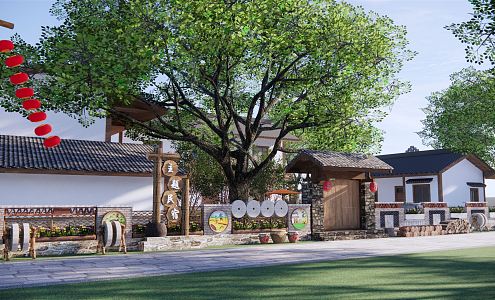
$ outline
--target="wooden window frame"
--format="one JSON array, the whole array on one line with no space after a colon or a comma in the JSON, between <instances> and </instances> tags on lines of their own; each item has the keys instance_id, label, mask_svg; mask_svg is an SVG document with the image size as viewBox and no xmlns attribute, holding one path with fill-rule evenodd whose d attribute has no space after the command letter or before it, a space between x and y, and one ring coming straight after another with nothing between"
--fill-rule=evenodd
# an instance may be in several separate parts
<instances>
[{"instance_id":1,"label":"wooden window frame","mask_svg":"<svg viewBox=\"0 0 495 300\"><path fill-rule=\"evenodd\" d=\"M479 188L470 188L470 202L480 202L480 197ZM472 196L475 195L475 197Z\"/></svg>"},{"instance_id":2,"label":"wooden window frame","mask_svg":"<svg viewBox=\"0 0 495 300\"><path fill-rule=\"evenodd\" d=\"M394 201L397 202L405 202L405 187L401 185L399 186L394 186L394 194L395 198ZM401 191L403 192L399 193L397 191L399 188L403 190ZM401 193L402 195L402 200L398 197Z\"/></svg>"},{"instance_id":3,"label":"wooden window frame","mask_svg":"<svg viewBox=\"0 0 495 300\"><path fill-rule=\"evenodd\" d=\"M413 203L420 203L427 202L431 202L431 185L429 184L415 184L412 186L413 192ZM425 188L428 187L427 192L428 190L427 197L428 198L427 200L422 197L426 195L421 195L422 198L417 201L418 196L417 191L417 189L421 188Z\"/></svg>"}]
</instances>

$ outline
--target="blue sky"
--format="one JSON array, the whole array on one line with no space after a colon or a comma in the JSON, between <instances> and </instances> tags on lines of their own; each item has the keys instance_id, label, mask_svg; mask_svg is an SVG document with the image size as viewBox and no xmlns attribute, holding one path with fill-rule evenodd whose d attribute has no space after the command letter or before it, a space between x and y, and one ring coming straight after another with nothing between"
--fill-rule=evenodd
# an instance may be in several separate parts
<instances>
[{"instance_id":1,"label":"blue sky","mask_svg":"<svg viewBox=\"0 0 495 300\"><path fill-rule=\"evenodd\" d=\"M432 92L446 88L449 84L449 75L469 65L465 60L464 46L448 31L443 28L445 25L469 19L471 7L467 0L349 0L350 3L363 6L367 10L372 10L380 14L389 16L398 24L407 26L410 49L419 52L413 61L407 63L400 74L400 78L412 82L412 92L401 96L390 110L390 114L379 126L385 133L382 153L404 152L411 144L422 150L427 149L422 143L416 132L421 130L420 120L425 117L421 109L427 105L426 97ZM0 18L14 22L16 26L14 32L18 33L29 42L36 42L40 34L42 25L53 25L57 23L56 19L50 16L49 9L54 1L48 0L0 0ZM24 128L25 120L12 116L0 111L0 133L13 134L13 128L23 128L16 134L27 134L29 128ZM65 132L72 137L83 134L77 132L77 124L73 123L65 127ZM13 32L9 30L0 30L0 39L8 38ZM488 187L488 194L495 195L495 185ZM6 117L11 121L6 123Z\"/></svg>"}]
</instances>

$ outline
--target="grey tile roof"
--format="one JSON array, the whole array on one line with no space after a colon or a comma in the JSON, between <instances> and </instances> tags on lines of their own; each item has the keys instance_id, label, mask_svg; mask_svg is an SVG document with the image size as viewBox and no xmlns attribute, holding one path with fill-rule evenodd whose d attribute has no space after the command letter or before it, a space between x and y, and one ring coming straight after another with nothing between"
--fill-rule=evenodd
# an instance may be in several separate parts
<instances>
[{"instance_id":1,"label":"grey tile roof","mask_svg":"<svg viewBox=\"0 0 495 300\"><path fill-rule=\"evenodd\" d=\"M63 139L59 146L51 149L47 149L43 147L43 139L34 137L14 136L0 135L0 168L12 169L39 170L51 170L93 172L118 173L152 173L154 163L146 158L146 154L152 151L152 146L137 144L123 144L92 141Z\"/></svg>"},{"instance_id":2,"label":"grey tile roof","mask_svg":"<svg viewBox=\"0 0 495 300\"><path fill-rule=\"evenodd\" d=\"M363 169L367 169L392 170L392 167L378 158L371 155L352 153L334 152L322 151L306 150L302 150L299 155L305 155L309 156L322 167L352 168Z\"/></svg>"},{"instance_id":3,"label":"grey tile roof","mask_svg":"<svg viewBox=\"0 0 495 300\"><path fill-rule=\"evenodd\" d=\"M418 174L438 173L439 172L451 164L464 156L463 154L456 153L446 150L430 150L426 151L420 151L376 156L393 167L393 175ZM380 176L380 174L376 174L376 176Z\"/></svg>"}]
</instances>

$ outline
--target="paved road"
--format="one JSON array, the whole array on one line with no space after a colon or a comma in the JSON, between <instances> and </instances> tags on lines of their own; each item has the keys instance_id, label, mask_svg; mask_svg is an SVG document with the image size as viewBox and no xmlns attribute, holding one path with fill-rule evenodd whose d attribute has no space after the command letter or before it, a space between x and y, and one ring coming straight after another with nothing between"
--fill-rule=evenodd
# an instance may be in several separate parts
<instances>
[{"instance_id":1,"label":"paved road","mask_svg":"<svg viewBox=\"0 0 495 300\"><path fill-rule=\"evenodd\" d=\"M491 246L495 246L495 232L429 237L380 239L326 242L311 242L305 243L242 247L236 248L173 252L67 258L31 261L0 262L0 289L20 287L114 279L145 276L160 275L260 266L331 260L338 260L352 258L426 252L430 251Z\"/></svg>"}]
</instances>

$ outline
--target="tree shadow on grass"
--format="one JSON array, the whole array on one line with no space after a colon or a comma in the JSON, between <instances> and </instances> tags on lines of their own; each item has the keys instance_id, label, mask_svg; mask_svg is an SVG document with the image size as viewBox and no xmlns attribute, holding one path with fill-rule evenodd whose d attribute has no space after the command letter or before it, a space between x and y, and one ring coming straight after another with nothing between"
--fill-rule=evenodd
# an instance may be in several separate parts
<instances>
[{"instance_id":1,"label":"tree shadow on grass","mask_svg":"<svg viewBox=\"0 0 495 300\"><path fill-rule=\"evenodd\" d=\"M474 249L424 254L380 257L293 265L277 266L164 276L57 286L0 291L0 299L178 299L232 299L241 298L260 299L428 299L437 298L460 299L495 299L495 248Z\"/></svg>"}]
</instances>

